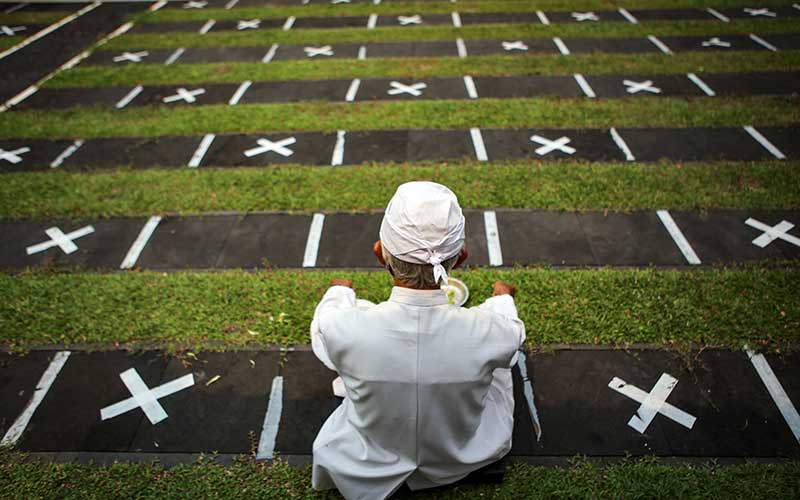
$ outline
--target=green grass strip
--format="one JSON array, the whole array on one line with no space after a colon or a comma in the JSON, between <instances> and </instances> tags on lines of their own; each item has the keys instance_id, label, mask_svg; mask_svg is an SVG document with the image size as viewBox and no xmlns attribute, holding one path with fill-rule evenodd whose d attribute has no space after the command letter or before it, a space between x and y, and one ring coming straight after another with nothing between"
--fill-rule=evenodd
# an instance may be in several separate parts
<instances>
[{"instance_id":1,"label":"green grass strip","mask_svg":"<svg viewBox=\"0 0 800 500\"><path fill-rule=\"evenodd\" d=\"M54 23L70 14L70 11L58 12L39 12L31 11L26 13L24 7L22 10L8 14L0 13L0 24L10 25L20 25L35 24L48 25ZM36 31L29 27L19 35L15 37L7 37L17 42L28 36L33 35ZM2 4L0 10L5 9L7 4Z\"/></svg>"},{"instance_id":2,"label":"green grass strip","mask_svg":"<svg viewBox=\"0 0 800 500\"><path fill-rule=\"evenodd\" d=\"M760 125L788 125L800 122L800 108L795 97L758 97L733 98L668 98L664 97L623 99L555 99L549 98L356 102L316 102L227 106L221 105L190 107L149 106L128 108L122 111L106 108L78 108L66 110L39 110L0 114L0 138L80 138L134 136L195 135L207 133L286 131L315 131L395 129L465 129L470 127L495 128L553 127L558 128L657 127L686 127Z\"/></svg>"},{"instance_id":3,"label":"green grass strip","mask_svg":"<svg viewBox=\"0 0 800 500\"><path fill-rule=\"evenodd\" d=\"M332 278L352 278L359 297L379 302L388 299L392 280L387 272L309 271L282 271L247 272L229 271L216 273L186 272L171 274L148 272L100 274L79 272L59 274L37 271L21 275L0 275L0 343L15 349L50 343L94 343L135 348L154 344L168 351L184 348L234 349L249 345L310 343L308 332L313 310ZM688 347L694 344L726 346L737 349L746 343L757 346L771 341L779 346L800 339L800 268L788 263L782 268L757 267L690 271L610 269L588 270L559 270L520 268L505 271L478 269L453 273L471 289L470 305L479 304L491 294L491 283L500 280L517 284L517 310L527 329L527 345L532 347L555 342L612 345L646 342L669 347Z\"/></svg>"},{"instance_id":4,"label":"green grass strip","mask_svg":"<svg viewBox=\"0 0 800 500\"><path fill-rule=\"evenodd\" d=\"M448 185L457 193L463 206L473 208L529 208L555 210L629 210L738 208L757 209L800 208L800 162L654 164L596 163L561 162L548 164L529 161L486 165L476 162L448 164L399 165L381 164L338 168L289 166L257 169L224 169L118 170L94 174L56 172L4 174L0 186L0 218L92 218L116 216L147 216L160 213L194 214L224 211L246 212L261 211L288 211L302 213L321 211L360 212L382 210L398 184L415 180L430 180Z\"/></svg>"},{"instance_id":5,"label":"green grass strip","mask_svg":"<svg viewBox=\"0 0 800 500\"><path fill-rule=\"evenodd\" d=\"M423 26L405 29L391 27L369 30L364 28L272 30L221 31L200 35L195 32L183 32L127 34L113 40L104 46L103 50L156 49L160 48L258 46L268 47L273 43L285 44L407 41L471 39L509 39L543 37L641 37L651 34L659 36L680 35L701 35L748 34L754 32L762 36L774 33L789 33L797 31L797 19L755 20L733 20L729 23L722 23L716 20L702 21L658 21L635 25L628 23L569 23L546 26L539 24L469 25L459 28L444 26Z\"/></svg>"},{"instance_id":6,"label":"green grass strip","mask_svg":"<svg viewBox=\"0 0 800 500\"><path fill-rule=\"evenodd\" d=\"M609 499L613 498L697 500L715 498L730 500L793 500L800 487L800 467L797 463L771 464L671 466L661 465L653 459L627 461L621 464L600 467L585 460L576 460L567 468L550 468L521 465L511 465L502 484L496 485L461 485L413 494L402 494L399 498L453 500L483 498L501 500ZM177 466L168 470L159 465L121 463L106 467L72 464L31 463L16 454L7 454L0 463L0 473L5 479L0 484L0 495L9 500L76 500L114 498L135 498L141 500L173 500L191 498L223 498L228 500L271 499L329 499L342 497L332 492L315 492L311 487L310 468L294 469L280 461L270 464L245 461L228 467L215 464L209 459L200 460L197 464Z\"/></svg>"},{"instance_id":7,"label":"green grass strip","mask_svg":"<svg viewBox=\"0 0 800 500\"><path fill-rule=\"evenodd\" d=\"M800 51L773 53L756 51L721 54L693 52L676 57L660 54L584 54L566 58L557 55L523 56L486 56L463 59L454 57L428 58L392 58L364 60L343 59L280 61L269 64L239 62L165 65L161 64L148 64L121 66L83 66L61 73L48 83L48 87L94 87L167 84L238 83L245 81L372 78L387 77L412 78L460 76L467 74L474 76L543 75L561 75L579 73L587 75L614 74L651 74L655 75L675 73L756 72L800 69Z\"/></svg>"}]
</instances>

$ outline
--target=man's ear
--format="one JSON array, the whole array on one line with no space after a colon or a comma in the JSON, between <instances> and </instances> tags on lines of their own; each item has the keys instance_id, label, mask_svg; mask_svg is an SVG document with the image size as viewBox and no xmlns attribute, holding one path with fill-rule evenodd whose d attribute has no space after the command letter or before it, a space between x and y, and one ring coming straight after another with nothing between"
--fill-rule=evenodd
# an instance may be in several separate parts
<instances>
[{"instance_id":1,"label":"man's ear","mask_svg":"<svg viewBox=\"0 0 800 500\"><path fill-rule=\"evenodd\" d=\"M379 240L374 243L373 248L373 253L376 257L377 259L380 263L382 267L386 267L386 263L384 258L383 255L381 241Z\"/></svg>"},{"instance_id":2,"label":"man's ear","mask_svg":"<svg viewBox=\"0 0 800 500\"><path fill-rule=\"evenodd\" d=\"M459 267L466 261L468 257L468 253L466 245L464 245L459 255L459 257L457 261L453 267L453 269L455 269Z\"/></svg>"}]
</instances>

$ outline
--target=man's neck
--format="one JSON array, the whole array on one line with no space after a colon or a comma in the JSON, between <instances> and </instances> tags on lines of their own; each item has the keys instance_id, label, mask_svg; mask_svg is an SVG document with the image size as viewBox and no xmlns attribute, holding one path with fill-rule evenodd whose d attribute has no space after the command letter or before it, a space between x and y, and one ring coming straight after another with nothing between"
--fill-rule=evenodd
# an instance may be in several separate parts
<instances>
[{"instance_id":1,"label":"man's neck","mask_svg":"<svg viewBox=\"0 0 800 500\"><path fill-rule=\"evenodd\" d=\"M419 288L411 286L401 280L397 278L394 278L394 286L398 287L403 288L418 290L437 290L441 288L439 286L427 287Z\"/></svg>"}]
</instances>

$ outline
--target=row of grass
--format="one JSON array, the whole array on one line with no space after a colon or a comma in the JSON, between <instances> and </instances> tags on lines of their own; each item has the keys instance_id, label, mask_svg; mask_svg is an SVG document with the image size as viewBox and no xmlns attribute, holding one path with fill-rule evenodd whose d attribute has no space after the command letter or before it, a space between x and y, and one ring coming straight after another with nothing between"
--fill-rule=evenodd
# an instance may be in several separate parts
<instances>
[{"instance_id":1,"label":"row of grass","mask_svg":"<svg viewBox=\"0 0 800 500\"><path fill-rule=\"evenodd\" d=\"M36 345L85 343L127 348L157 347L171 352L185 348L236 349L246 345L266 346L310 343L308 330L314 308L332 278L352 278L359 297L379 302L388 298L393 281L387 272L318 271L202 272L161 273L151 272L113 273L63 273L43 270L14 275L0 275L0 344L12 349L25 349ZM518 286L516 301L520 317L526 325L528 347L557 343L612 345L650 343L669 348L688 348L695 345L723 346L738 349L744 344L781 347L796 343L800 335L800 267L789 262L778 268L763 266L685 271L642 269L557 270L530 268L507 270L472 269L453 273L471 289L470 305L479 304L491 294L492 283L500 279Z\"/></svg>"},{"instance_id":2,"label":"row of grass","mask_svg":"<svg viewBox=\"0 0 800 500\"><path fill-rule=\"evenodd\" d=\"M341 102L308 102L283 104L217 105L193 107L147 106L128 108L122 111L103 107L81 107L64 110L34 110L0 114L0 138L34 138L155 137L170 135L195 135L209 133L250 133L274 131L312 131L406 129L526 128L561 128L654 127L714 127L752 125L792 125L800 122L800 108L797 96L749 96L737 98L690 98L576 99L541 98L513 99Z\"/></svg>"},{"instance_id":3,"label":"row of grass","mask_svg":"<svg viewBox=\"0 0 800 500\"><path fill-rule=\"evenodd\" d=\"M71 14L67 11L60 12L56 11L30 11L26 12L24 8L21 10L8 14L0 13L0 24L9 25L21 25L34 24L49 25ZM18 41L27 36L33 35L36 32L29 28L16 37L8 37ZM0 5L0 10L7 8L8 4L4 3Z\"/></svg>"},{"instance_id":4,"label":"row of grass","mask_svg":"<svg viewBox=\"0 0 800 500\"><path fill-rule=\"evenodd\" d=\"M487 165L475 162L413 165L378 164L340 168L287 166L256 169L227 169L117 170L95 174L55 172L4 174L0 186L0 219L99 218L117 216L147 216L166 213L193 214L220 212L287 211L301 213L324 211L364 212L382 210L398 184L415 180L429 180L446 184L457 193L463 206L473 208L506 208L564 210L703 210L716 208L765 209L800 209L800 162L654 164L594 163L564 162L545 164L529 161Z\"/></svg>"},{"instance_id":5,"label":"row of grass","mask_svg":"<svg viewBox=\"0 0 800 500\"><path fill-rule=\"evenodd\" d=\"M588 75L616 74L633 75L649 75L699 73L784 71L800 69L800 51L780 52L743 51L734 53L719 53L689 52L677 57L660 54L583 54L567 57L553 54L530 56L481 56L464 59L455 57L423 58L393 58L358 60L348 59L277 61L267 65L256 62L237 62L165 65L161 64L142 64L123 66L82 66L60 74L48 83L48 87L98 87L132 85L226 83L239 83L246 80L265 81L324 79L377 78L384 77L415 78L459 76L467 74L474 76L545 75L570 75L577 73Z\"/></svg>"},{"instance_id":6,"label":"row of grass","mask_svg":"<svg viewBox=\"0 0 800 500\"><path fill-rule=\"evenodd\" d=\"M660 36L746 34L755 32L761 35L796 32L798 19L780 19L755 19L733 20L727 24L714 20L658 21L634 25L629 23L567 23L555 25L527 24L469 25L459 28L444 26L422 26L410 28L378 28L371 30L363 28L277 30L213 31L203 35L193 32L144 33L138 34L133 32L112 40L101 50L157 49L161 48L196 47L268 46L274 43L287 44L409 41L471 39L512 39L542 37L642 37L650 34Z\"/></svg>"},{"instance_id":7,"label":"row of grass","mask_svg":"<svg viewBox=\"0 0 800 500\"><path fill-rule=\"evenodd\" d=\"M415 493L404 493L392 498L435 499L555 500L560 499L671 499L694 500L716 498L730 500L762 499L793 500L800 489L800 467L798 463L721 466L712 464L696 466L666 466L653 459L642 459L601 467L584 460L574 460L569 467L555 468L515 465L510 466L503 483L496 485L459 485ZM115 464L109 468L89 465L36 463L18 454L7 453L0 461L0 496L9 500L87 500L117 498L135 498L141 500L174 500L216 498L231 500L268 499L272 500L342 498L334 492L315 492L311 487L311 474L309 468L298 470L279 460L271 464L244 461L225 468L206 458L195 464L166 469L157 464Z\"/></svg>"}]
</instances>

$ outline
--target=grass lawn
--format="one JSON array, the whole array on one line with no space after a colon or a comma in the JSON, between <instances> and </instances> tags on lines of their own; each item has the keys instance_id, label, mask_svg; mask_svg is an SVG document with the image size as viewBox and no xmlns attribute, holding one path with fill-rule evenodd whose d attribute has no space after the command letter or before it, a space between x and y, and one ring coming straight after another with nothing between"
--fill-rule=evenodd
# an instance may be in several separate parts
<instances>
[{"instance_id":1,"label":"grass lawn","mask_svg":"<svg viewBox=\"0 0 800 500\"><path fill-rule=\"evenodd\" d=\"M500 500L573 499L710 499L743 500L748 499L793 500L800 489L800 468L797 463L735 465L667 466L650 459L600 467L583 460L576 460L567 468L549 468L520 465L511 465L501 485L462 485L399 497L417 499L471 499L480 498ZM183 500L188 498L261 499L296 499L341 498L337 493L312 491L310 469L293 469L280 461L272 465L245 462L225 468L206 459L194 465L183 465L167 470L156 464L118 464L105 468L88 465L27 463L17 454L7 453L0 457L0 494L4 499L13 500L136 498L142 500Z\"/></svg>"},{"instance_id":2,"label":"grass lawn","mask_svg":"<svg viewBox=\"0 0 800 500\"><path fill-rule=\"evenodd\" d=\"M73 13L66 9L62 12L57 12L51 11L45 12L25 11L24 7L23 9L9 14L0 13L0 24L11 25L19 25L36 24L49 25ZM21 41L24 37L33 35L35 32L29 28L20 36L7 38L15 40L16 42ZM9 8L9 4L3 3L0 11ZM3 40L7 39L4 36Z\"/></svg>"},{"instance_id":3,"label":"grass lawn","mask_svg":"<svg viewBox=\"0 0 800 500\"><path fill-rule=\"evenodd\" d=\"M387 299L392 285L386 272L318 271L202 272L62 273L44 270L16 275L0 275L0 343L15 350L50 343L72 344L85 343L134 348L152 346L171 351L187 348L234 349L249 344L260 345L309 343L308 330L313 310L332 278L352 277L358 296L377 302ZM532 347L553 343L616 345L644 342L671 348L686 348L693 344L741 348L742 344L782 346L797 341L800 334L800 268L788 262L780 267L761 266L685 271L642 269L557 270L533 268L506 270L473 269L453 273L471 288L470 305L477 305L491 294L491 284L499 279L518 285L517 307L527 329L527 346Z\"/></svg>"}]
</instances>

